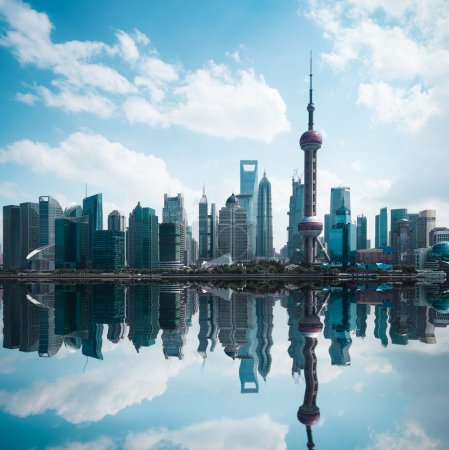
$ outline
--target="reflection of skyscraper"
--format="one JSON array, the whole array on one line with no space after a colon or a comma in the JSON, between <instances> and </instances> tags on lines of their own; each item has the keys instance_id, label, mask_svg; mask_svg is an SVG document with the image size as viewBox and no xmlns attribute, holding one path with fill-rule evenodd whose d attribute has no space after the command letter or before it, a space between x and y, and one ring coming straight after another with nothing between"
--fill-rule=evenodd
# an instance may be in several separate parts
<instances>
[{"instance_id":1,"label":"reflection of skyscraper","mask_svg":"<svg viewBox=\"0 0 449 450\"><path fill-rule=\"evenodd\" d=\"M26 287L19 285L11 285L7 284L4 286L3 297L3 348L12 349L16 349L20 347L21 329L21 307L22 303L21 298L26 296Z\"/></svg>"},{"instance_id":2,"label":"reflection of skyscraper","mask_svg":"<svg viewBox=\"0 0 449 450\"><path fill-rule=\"evenodd\" d=\"M102 285L93 285L91 288L91 304L92 320L98 324L103 324L124 323L126 315L125 310L125 306L126 302L125 297L126 293L124 285L114 284L106 284Z\"/></svg>"},{"instance_id":3,"label":"reflection of skyscraper","mask_svg":"<svg viewBox=\"0 0 449 450\"><path fill-rule=\"evenodd\" d=\"M356 307L356 336L359 337L365 338L366 336L367 322L367 317L369 313L369 305L365 304L357 304Z\"/></svg>"},{"instance_id":4,"label":"reflection of skyscraper","mask_svg":"<svg viewBox=\"0 0 449 450\"><path fill-rule=\"evenodd\" d=\"M157 287L153 285L132 285L128 288L127 317L130 329L129 330L128 338L133 344L138 353L141 347L148 347L154 345L160 328L159 323L159 300Z\"/></svg>"},{"instance_id":5,"label":"reflection of skyscraper","mask_svg":"<svg viewBox=\"0 0 449 450\"><path fill-rule=\"evenodd\" d=\"M377 305L375 306L374 335L377 339L380 339L383 347L388 347L387 327L388 312L387 308Z\"/></svg>"},{"instance_id":6,"label":"reflection of skyscraper","mask_svg":"<svg viewBox=\"0 0 449 450\"><path fill-rule=\"evenodd\" d=\"M271 193L271 185L267 177L265 172L259 184L257 208L257 221L256 244L256 257L273 258L273 235L272 216Z\"/></svg>"},{"instance_id":7,"label":"reflection of skyscraper","mask_svg":"<svg viewBox=\"0 0 449 450\"><path fill-rule=\"evenodd\" d=\"M163 351L166 359L170 357L176 357L179 359L183 359L183 347L185 343L185 335L186 331L185 320L185 312L184 289L179 285L171 285L167 286L158 286L159 296L159 323L160 327L163 331L162 336Z\"/></svg>"},{"instance_id":8,"label":"reflection of skyscraper","mask_svg":"<svg viewBox=\"0 0 449 450\"><path fill-rule=\"evenodd\" d=\"M214 351L219 330L218 325L218 299L210 294L204 294L200 293L199 296L199 318L198 318L200 330L199 329L198 340L199 341L198 352L204 358L206 358L208 345L210 340L210 352Z\"/></svg>"},{"instance_id":9,"label":"reflection of skyscraper","mask_svg":"<svg viewBox=\"0 0 449 450\"><path fill-rule=\"evenodd\" d=\"M272 360L270 350L273 344L272 336L273 322L273 313L274 301L271 296L268 295L261 298L256 298L256 307L257 329L256 335L257 341L257 346L256 351L258 358L258 372L265 381L271 369L271 364Z\"/></svg>"}]
</instances>

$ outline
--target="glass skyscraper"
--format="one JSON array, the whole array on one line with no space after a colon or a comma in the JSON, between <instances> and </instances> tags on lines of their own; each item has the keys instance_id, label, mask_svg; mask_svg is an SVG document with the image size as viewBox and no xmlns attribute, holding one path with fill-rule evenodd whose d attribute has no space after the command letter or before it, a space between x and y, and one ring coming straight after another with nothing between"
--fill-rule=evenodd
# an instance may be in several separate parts
<instances>
[{"instance_id":1,"label":"glass skyscraper","mask_svg":"<svg viewBox=\"0 0 449 450\"><path fill-rule=\"evenodd\" d=\"M163 268L172 269L176 269L182 266L183 262L181 255L181 242L182 228L179 223L170 222L168 223L163 223L159 225L159 266Z\"/></svg>"},{"instance_id":2,"label":"glass skyscraper","mask_svg":"<svg viewBox=\"0 0 449 450\"><path fill-rule=\"evenodd\" d=\"M88 216L83 216L79 217L59 217L55 219L55 269L83 269L88 267L90 238L89 240L89 220Z\"/></svg>"},{"instance_id":3,"label":"glass skyscraper","mask_svg":"<svg viewBox=\"0 0 449 450\"><path fill-rule=\"evenodd\" d=\"M380 209L379 218L379 247L384 247L388 246L388 212L387 207L384 207Z\"/></svg>"},{"instance_id":4,"label":"glass skyscraper","mask_svg":"<svg viewBox=\"0 0 449 450\"><path fill-rule=\"evenodd\" d=\"M125 264L125 235L124 231L104 230L94 232L93 245L93 268L102 270L111 271L123 268Z\"/></svg>"},{"instance_id":5,"label":"glass skyscraper","mask_svg":"<svg viewBox=\"0 0 449 450\"><path fill-rule=\"evenodd\" d=\"M367 218L363 215L358 215L357 218L357 250L365 249L369 248L367 246Z\"/></svg>"},{"instance_id":6,"label":"glass skyscraper","mask_svg":"<svg viewBox=\"0 0 449 450\"><path fill-rule=\"evenodd\" d=\"M50 196L39 196L39 247L55 244L55 219L58 217L63 217L63 211L58 201Z\"/></svg>"},{"instance_id":7,"label":"glass skyscraper","mask_svg":"<svg viewBox=\"0 0 449 450\"><path fill-rule=\"evenodd\" d=\"M287 250L288 258L292 258L296 250L301 248L302 240L298 230L298 225L300 221L304 216L304 184L301 183L301 179L293 177L292 180L292 193L290 197L288 214L289 218L289 224L287 229L288 233ZM325 234L325 241L326 239L326 232Z\"/></svg>"},{"instance_id":8,"label":"glass skyscraper","mask_svg":"<svg viewBox=\"0 0 449 450\"><path fill-rule=\"evenodd\" d=\"M3 206L3 268L7 270L16 270L20 268L21 264L21 237L20 214L20 207L16 205Z\"/></svg>"},{"instance_id":9,"label":"glass skyscraper","mask_svg":"<svg viewBox=\"0 0 449 450\"><path fill-rule=\"evenodd\" d=\"M336 216L337 210L343 206L349 210L351 210L350 195L350 188L343 186L331 188L330 209L330 214L331 218L330 225L332 228L336 223Z\"/></svg>"},{"instance_id":10,"label":"glass skyscraper","mask_svg":"<svg viewBox=\"0 0 449 450\"><path fill-rule=\"evenodd\" d=\"M269 258L273 257L274 250L273 247L273 236L272 215L271 192L271 184L266 176L265 172L259 184L258 195L257 222L256 245L256 256L259 257Z\"/></svg>"},{"instance_id":11,"label":"glass skyscraper","mask_svg":"<svg viewBox=\"0 0 449 450\"><path fill-rule=\"evenodd\" d=\"M257 216L258 194L258 160L240 160L240 195L238 195L240 205L245 209L247 214L248 242L248 256L250 260L254 257L256 249L256 236Z\"/></svg>"},{"instance_id":12,"label":"glass skyscraper","mask_svg":"<svg viewBox=\"0 0 449 450\"><path fill-rule=\"evenodd\" d=\"M26 202L20 204L21 241L21 264L22 268L27 268L27 262L26 258L31 252L39 247L39 204L37 203Z\"/></svg>"},{"instance_id":13,"label":"glass skyscraper","mask_svg":"<svg viewBox=\"0 0 449 450\"><path fill-rule=\"evenodd\" d=\"M108 230L111 231L120 232L124 232L126 231L125 224L125 216L121 214L118 210L113 210L108 216Z\"/></svg>"},{"instance_id":14,"label":"glass skyscraper","mask_svg":"<svg viewBox=\"0 0 449 450\"><path fill-rule=\"evenodd\" d=\"M184 254L186 251L186 236L187 218L186 211L184 205L184 199L181 193L178 193L178 195L174 197L170 197L166 194L164 194L164 205L162 213L162 223L176 223L180 225L181 229L181 249L180 247L182 261L186 263L186 255Z\"/></svg>"},{"instance_id":15,"label":"glass skyscraper","mask_svg":"<svg viewBox=\"0 0 449 450\"><path fill-rule=\"evenodd\" d=\"M394 244L393 234L395 229L396 224L399 220L403 219L407 219L408 221L408 212L406 208L399 208L397 209L391 209L390 214L390 245L393 246ZM381 212L382 214L382 209Z\"/></svg>"},{"instance_id":16,"label":"glass skyscraper","mask_svg":"<svg viewBox=\"0 0 449 450\"><path fill-rule=\"evenodd\" d=\"M129 218L128 241L128 264L130 268L156 268L158 261L158 218L155 213L154 209L146 207L142 207L139 202L130 214Z\"/></svg>"},{"instance_id":17,"label":"glass skyscraper","mask_svg":"<svg viewBox=\"0 0 449 450\"><path fill-rule=\"evenodd\" d=\"M210 255L209 251L210 247L210 229L208 215L208 204L206 194L203 188L203 194L200 200L199 205L199 259L206 260L210 259Z\"/></svg>"}]
</instances>

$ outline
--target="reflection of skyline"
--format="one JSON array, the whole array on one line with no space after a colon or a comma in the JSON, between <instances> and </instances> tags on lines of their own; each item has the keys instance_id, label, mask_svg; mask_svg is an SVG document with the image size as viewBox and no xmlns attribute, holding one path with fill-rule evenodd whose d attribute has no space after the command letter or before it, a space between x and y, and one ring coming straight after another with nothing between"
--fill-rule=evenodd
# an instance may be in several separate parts
<instances>
[{"instance_id":1,"label":"reflection of skyline","mask_svg":"<svg viewBox=\"0 0 449 450\"><path fill-rule=\"evenodd\" d=\"M7 284L4 289L3 314L4 318L3 347L24 352L35 352L42 356L55 356L63 344L71 351L81 350L83 355L102 360L103 334L113 345L121 342L127 337L137 351L153 346L160 337L165 358L182 359L189 328L196 320L199 326L199 334L188 339L198 339L198 352L206 361L208 352L217 351L217 342L229 357L240 360L239 374L242 392L258 392L259 377L266 381L271 369L272 360L271 355L274 304L279 298L288 315L288 352L292 360L292 373L296 378L304 368L304 337L298 329L303 312L303 292L299 290L285 291L279 294L258 294L229 290L226 296L219 290L190 288L179 285L59 285L48 284L27 286ZM428 344L436 343L435 328L446 326L449 322L445 294L429 287L405 290L395 290L388 286L362 288L340 287L323 291L317 290L318 304L328 291L330 299L320 313L324 326L324 338L330 341L328 347L331 363L335 365L350 365L350 350L353 338L366 338L368 318L373 315L374 335L385 348L388 344L405 345L412 339Z\"/></svg>"}]
</instances>

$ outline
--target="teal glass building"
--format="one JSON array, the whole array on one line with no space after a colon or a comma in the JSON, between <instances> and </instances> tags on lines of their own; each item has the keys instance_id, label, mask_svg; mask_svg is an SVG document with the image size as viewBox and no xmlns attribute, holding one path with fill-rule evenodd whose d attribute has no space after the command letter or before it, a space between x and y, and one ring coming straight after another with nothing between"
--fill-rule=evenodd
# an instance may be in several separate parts
<instances>
[{"instance_id":1,"label":"teal glass building","mask_svg":"<svg viewBox=\"0 0 449 450\"><path fill-rule=\"evenodd\" d=\"M16 270L20 268L21 264L21 237L20 214L20 207L16 205L3 206L3 268L6 270Z\"/></svg>"},{"instance_id":2,"label":"teal glass building","mask_svg":"<svg viewBox=\"0 0 449 450\"><path fill-rule=\"evenodd\" d=\"M125 265L125 233L120 231L104 230L94 231L93 244L93 268L106 271L113 271L123 269Z\"/></svg>"},{"instance_id":3,"label":"teal glass building","mask_svg":"<svg viewBox=\"0 0 449 450\"><path fill-rule=\"evenodd\" d=\"M271 184L266 176L265 172L259 184L257 206L257 222L256 245L256 257L267 258L272 258L274 254L273 241L272 209L271 194Z\"/></svg>"},{"instance_id":4,"label":"teal glass building","mask_svg":"<svg viewBox=\"0 0 449 450\"><path fill-rule=\"evenodd\" d=\"M288 234L287 247L287 255L290 260L292 258L296 250L301 248L302 243L302 239L299 233L298 226L299 223L304 216L304 185L299 178L292 177L292 193L290 197L288 214L289 218L289 222L287 230Z\"/></svg>"},{"instance_id":5,"label":"teal glass building","mask_svg":"<svg viewBox=\"0 0 449 450\"><path fill-rule=\"evenodd\" d=\"M89 235L89 220L88 216L83 216L79 217L60 217L55 219L55 269L84 269L88 267L90 242Z\"/></svg>"},{"instance_id":6,"label":"teal glass building","mask_svg":"<svg viewBox=\"0 0 449 450\"><path fill-rule=\"evenodd\" d=\"M142 207L139 202L130 214L129 218L128 239L128 264L130 268L145 269L156 268L158 263L158 218L155 213L154 209L147 207Z\"/></svg>"},{"instance_id":7,"label":"teal glass building","mask_svg":"<svg viewBox=\"0 0 449 450\"><path fill-rule=\"evenodd\" d=\"M181 267L183 263L181 255L181 242L182 228L180 224L171 222L173 223L163 223L159 225L159 265L161 268L174 269Z\"/></svg>"},{"instance_id":8,"label":"teal glass building","mask_svg":"<svg viewBox=\"0 0 449 450\"><path fill-rule=\"evenodd\" d=\"M31 252L39 247L39 204L37 203L26 202L20 204L21 241L21 267L25 269L28 266L26 258Z\"/></svg>"},{"instance_id":9,"label":"teal glass building","mask_svg":"<svg viewBox=\"0 0 449 450\"><path fill-rule=\"evenodd\" d=\"M58 201L50 196L39 196L39 247L55 244L55 219L59 217L63 217L63 211Z\"/></svg>"}]
</instances>

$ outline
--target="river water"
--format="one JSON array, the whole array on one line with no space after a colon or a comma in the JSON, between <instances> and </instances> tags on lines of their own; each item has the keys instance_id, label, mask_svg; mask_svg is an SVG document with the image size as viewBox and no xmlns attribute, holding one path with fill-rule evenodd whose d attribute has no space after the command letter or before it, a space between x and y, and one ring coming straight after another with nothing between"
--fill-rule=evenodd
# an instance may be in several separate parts
<instances>
[{"instance_id":1,"label":"river water","mask_svg":"<svg viewBox=\"0 0 449 450\"><path fill-rule=\"evenodd\" d=\"M2 449L190 449L307 449L360 449L449 449L449 287L434 285L397 288L388 285L328 287L286 285L276 290L271 286L238 284L225 286L168 284L102 285L4 284L1 303L3 328L0 356L0 428Z\"/></svg>"}]
</instances>

